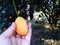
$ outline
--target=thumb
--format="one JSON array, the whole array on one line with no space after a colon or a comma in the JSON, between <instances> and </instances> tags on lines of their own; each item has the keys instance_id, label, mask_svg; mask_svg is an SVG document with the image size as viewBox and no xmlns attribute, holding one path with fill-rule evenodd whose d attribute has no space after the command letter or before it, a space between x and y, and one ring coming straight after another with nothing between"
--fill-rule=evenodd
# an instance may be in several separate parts
<instances>
[{"instance_id":1,"label":"thumb","mask_svg":"<svg viewBox=\"0 0 60 45\"><path fill-rule=\"evenodd\" d=\"M13 22L9 28L4 32L1 34L1 37L11 37L15 31L15 23Z\"/></svg>"}]
</instances>

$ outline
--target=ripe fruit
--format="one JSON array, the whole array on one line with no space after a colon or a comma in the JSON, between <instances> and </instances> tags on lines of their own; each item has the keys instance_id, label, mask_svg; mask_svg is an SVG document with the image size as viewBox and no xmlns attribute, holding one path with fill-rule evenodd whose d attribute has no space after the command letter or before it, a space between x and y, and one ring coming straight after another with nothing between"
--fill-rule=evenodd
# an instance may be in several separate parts
<instances>
[{"instance_id":1,"label":"ripe fruit","mask_svg":"<svg viewBox=\"0 0 60 45\"><path fill-rule=\"evenodd\" d=\"M15 19L16 27L16 32L20 35L25 36L27 34L28 30L27 24L25 19L21 17L17 17L16 21Z\"/></svg>"}]
</instances>

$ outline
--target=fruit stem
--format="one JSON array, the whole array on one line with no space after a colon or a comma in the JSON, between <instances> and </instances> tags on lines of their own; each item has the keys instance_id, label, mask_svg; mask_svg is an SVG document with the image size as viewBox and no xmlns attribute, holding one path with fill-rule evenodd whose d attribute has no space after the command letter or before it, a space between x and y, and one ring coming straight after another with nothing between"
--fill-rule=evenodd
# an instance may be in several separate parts
<instances>
[{"instance_id":1,"label":"fruit stem","mask_svg":"<svg viewBox=\"0 0 60 45\"><path fill-rule=\"evenodd\" d=\"M18 17L17 9L16 8L15 1L13 0L13 3L14 9L16 13L17 17Z\"/></svg>"}]
</instances>

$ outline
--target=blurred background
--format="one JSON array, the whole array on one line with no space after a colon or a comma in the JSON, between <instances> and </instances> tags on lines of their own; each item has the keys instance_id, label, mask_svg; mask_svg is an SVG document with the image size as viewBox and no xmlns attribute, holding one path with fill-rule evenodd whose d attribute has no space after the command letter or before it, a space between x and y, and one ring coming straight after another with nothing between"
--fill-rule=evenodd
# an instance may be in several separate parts
<instances>
[{"instance_id":1,"label":"blurred background","mask_svg":"<svg viewBox=\"0 0 60 45\"><path fill-rule=\"evenodd\" d=\"M59 3L60 0L0 0L0 34L6 30L11 24L13 22L14 22L18 15L19 16L20 16L24 18L24 20L25 18L27 22L31 22L32 24L32 34L31 41L31 45L60 45L60 1Z\"/></svg>"}]
</instances>

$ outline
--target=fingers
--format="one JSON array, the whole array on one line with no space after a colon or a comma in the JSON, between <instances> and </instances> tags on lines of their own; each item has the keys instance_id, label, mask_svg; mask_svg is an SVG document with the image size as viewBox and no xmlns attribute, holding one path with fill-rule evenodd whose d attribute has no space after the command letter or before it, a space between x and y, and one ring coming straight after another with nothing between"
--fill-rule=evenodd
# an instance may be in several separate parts
<instances>
[{"instance_id":1,"label":"fingers","mask_svg":"<svg viewBox=\"0 0 60 45\"><path fill-rule=\"evenodd\" d=\"M8 37L12 36L15 31L15 23L13 22L11 26L4 32L0 35L4 37Z\"/></svg>"},{"instance_id":2,"label":"fingers","mask_svg":"<svg viewBox=\"0 0 60 45\"><path fill-rule=\"evenodd\" d=\"M16 43L17 41L17 45L21 45L22 40L18 38L17 39Z\"/></svg>"},{"instance_id":3,"label":"fingers","mask_svg":"<svg viewBox=\"0 0 60 45\"><path fill-rule=\"evenodd\" d=\"M21 40L22 40L20 35L17 34L16 37L16 41L17 45L21 45Z\"/></svg>"},{"instance_id":4,"label":"fingers","mask_svg":"<svg viewBox=\"0 0 60 45\"><path fill-rule=\"evenodd\" d=\"M29 21L28 26L28 34L26 36L22 36L22 38L24 38L30 41L32 33L32 30L31 25L32 25Z\"/></svg>"},{"instance_id":5,"label":"fingers","mask_svg":"<svg viewBox=\"0 0 60 45\"><path fill-rule=\"evenodd\" d=\"M11 39L13 45L17 45L15 36L12 36Z\"/></svg>"},{"instance_id":6,"label":"fingers","mask_svg":"<svg viewBox=\"0 0 60 45\"><path fill-rule=\"evenodd\" d=\"M28 34L22 38L22 40L21 45L30 45L31 36L32 34L32 30L31 25L32 25L29 21L28 26ZM25 37L25 38L24 39L24 37Z\"/></svg>"},{"instance_id":7,"label":"fingers","mask_svg":"<svg viewBox=\"0 0 60 45\"><path fill-rule=\"evenodd\" d=\"M28 24L28 28L31 28L31 24L32 25L30 21Z\"/></svg>"},{"instance_id":8,"label":"fingers","mask_svg":"<svg viewBox=\"0 0 60 45\"><path fill-rule=\"evenodd\" d=\"M31 25L32 25L29 21L28 26L28 33L25 38L30 40L31 38L32 33L32 29Z\"/></svg>"},{"instance_id":9,"label":"fingers","mask_svg":"<svg viewBox=\"0 0 60 45\"><path fill-rule=\"evenodd\" d=\"M16 37L16 38L20 38L21 36L17 34Z\"/></svg>"}]
</instances>

